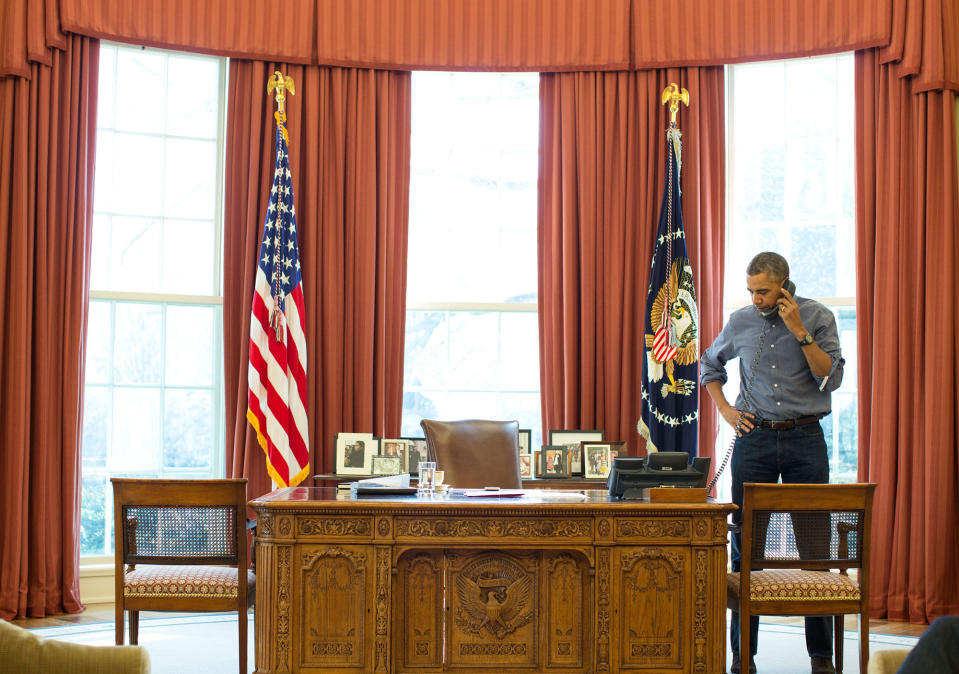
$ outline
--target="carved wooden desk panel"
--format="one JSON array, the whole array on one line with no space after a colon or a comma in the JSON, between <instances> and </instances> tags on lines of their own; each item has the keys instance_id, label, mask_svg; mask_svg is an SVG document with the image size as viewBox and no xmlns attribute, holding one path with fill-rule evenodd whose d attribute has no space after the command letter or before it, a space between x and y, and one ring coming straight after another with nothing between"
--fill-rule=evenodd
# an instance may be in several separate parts
<instances>
[{"instance_id":1,"label":"carved wooden desk panel","mask_svg":"<svg viewBox=\"0 0 959 674\"><path fill-rule=\"evenodd\" d=\"M604 491L584 491L582 501L566 492L530 491L522 499L449 497L432 500L401 497L356 500L331 488L280 489L250 503L259 516L256 545L257 587L255 623L256 672L381 672L385 673L470 672L553 672L560 674L603 672L722 672L725 667L726 516L734 507L728 504L658 504L612 501Z\"/></svg>"}]
</instances>

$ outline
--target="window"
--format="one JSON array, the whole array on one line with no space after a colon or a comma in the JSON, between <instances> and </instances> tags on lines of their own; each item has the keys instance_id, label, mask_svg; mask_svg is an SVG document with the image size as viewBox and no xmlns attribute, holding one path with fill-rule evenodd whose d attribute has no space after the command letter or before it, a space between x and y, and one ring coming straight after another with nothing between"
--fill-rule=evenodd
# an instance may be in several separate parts
<instances>
[{"instance_id":1,"label":"window","mask_svg":"<svg viewBox=\"0 0 959 674\"><path fill-rule=\"evenodd\" d=\"M204 478L224 475L220 242L221 237L226 59L215 58L103 43L100 52L91 292L87 342L82 457L81 555L113 555L111 476Z\"/></svg>"},{"instance_id":2,"label":"window","mask_svg":"<svg viewBox=\"0 0 959 674\"><path fill-rule=\"evenodd\" d=\"M518 419L521 427L533 430L533 447L541 442L537 304L536 224L538 153L538 75L534 73L413 73L410 218L407 309L402 436L422 436L419 421L423 418L457 419L472 418Z\"/></svg>"},{"instance_id":3,"label":"window","mask_svg":"<svg viewBox=\"0 0 959 674\"><path fill-rule=\"evenodd\" d=\"M745 269L752 256L764 250L778 251L788 259L792 278L800 295L816 299L831 308L836 316L843 355L846 361L842 387L832 395L832 413L822 421L830 454L830 478L832 482L855 482L857 466L857 370L854 242L855 190L854 107L847 101L854 82L853 55L845 54L777 62L736 65L727 69L728 141L727 229L725 297L726 315L746 304ZM739 390L738 369L730 366L726 394L731 401ZM733 434L725 423L718 456L723 457Z\"/></svg>"}]
</instances>

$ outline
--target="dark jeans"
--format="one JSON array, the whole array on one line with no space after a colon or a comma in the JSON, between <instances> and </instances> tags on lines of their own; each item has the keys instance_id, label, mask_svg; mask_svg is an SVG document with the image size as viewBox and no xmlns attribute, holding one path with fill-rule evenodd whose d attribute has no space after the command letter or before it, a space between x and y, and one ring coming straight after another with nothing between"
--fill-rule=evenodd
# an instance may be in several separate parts
<instances>
[{"instance_id":1,"label":"dark jeans","mask_svg":"<svg viewBox=\"0 0 959 674\"><path fill-rule=\"evenodd\" d=\"M785 430L776 430L760 427L737 439L731 462L732 470L732 500L741 509L743 504L743 482L770 483L799 483L828 483L828 456L822 428L817 422ZM832 657L832 625L830 616L805 617L805 627L807 650L810 656ZM731 562L734 573L740 571L741 547L741 535L735 532L731 537ZM733 610L730 631L731 650L734 654L739 652L739 613ZM752 656L757 653L759 616L753 615L750 619L750 649ZM741 523L741 510L733 512L733 522Z\"/></svg>"}]
</instances>

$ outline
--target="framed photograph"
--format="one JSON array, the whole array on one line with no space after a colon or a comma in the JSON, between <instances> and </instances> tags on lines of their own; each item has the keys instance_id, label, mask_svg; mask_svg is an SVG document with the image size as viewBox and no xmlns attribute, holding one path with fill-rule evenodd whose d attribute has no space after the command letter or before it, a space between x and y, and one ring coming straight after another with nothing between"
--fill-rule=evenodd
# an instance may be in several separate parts
<instances>
[{"instance_id":1,"label":"framed photograph","mask_svg":"<svg viewBox=\"0 0 959 674\"><path fill-rule=\"evenodd\" d=\"M552 445L544 445L540 455L542 477L547 478L566 478L570 476L569 467L569 453L567 448L562 445L550 446Z\"/></svg>"},{"instance_id":2,"label":"framed photograph","mask_svg":"<svg viewBox=\"0 0 959 674\"><path fill-rule=\"evenodd\" d=\"M522 454L519 454L520 479L529 479L533 477L533 456L528 453Z\"/></svg>"},{"instance_id":3,"label":"framed photograph","mask_svg":"<svg viewBox=\"0 0 959 674\"><path fill-rule=\"evenodd\" d=\"M610 443L583 443L584 473L584 478L607 478L611 465L611 450Z\"/></svg>"},{"instance_id":4,"label":"framed photograph","mask_svg":"<svg viewBox=\"0 0 959 674\"><path fill-rule=\"evenodd\" d=\"M583 471L582 464L582 453L581 442L603 442L605 438L605 432L601 430L549 430L549 446L562 445L566 446L571 456L570 461L570 475L582 475Z\"/></svg>"},{"instance_id":5,"label":"framed photograph","mask_svg":"<svg viewBox=\"0 0 959 674\"><path fill-rule=\"evenodd\" d=\"M338 433L335 442L335 471L337 475L371 475L372 467L372 458L379 453L379 439L374 437L371 433Z\"/></svg>"},{"instance_id":6,"label":"framed photograph","mask_svg":"<svg viewBox=\"0 0 959 674\"><path fill-rule=\"evenodd\" d=\"M378 455L372 457L372 475L377 476L396 475L401 473L401 457L397 455Z\"/></svg>"},{"instance_id":7,"label":"framed photograph","mask_svg":"<svg viewBox=\"0 0 959 674\"><path fill-rule=\"evenodd\" d=\"M400 461L400 469L398 474L408 472L408 452L411 441L403 439L382 439L380 442L380 456L391 457L399 457Z\"/></svg>"},{"instance_id":8,"label":"framed photograph","mask_svg":"<svg viewBox=\"0 0 959 674\"><path fill-rule=\"evenodd\" d=\"M542 454L542 450L537 449L531 452L532 460L532 468L534 477L539 478L543 477L542 470L542 463L541 458Z\"/></svg>"},{"instance_id":9,"label":"framed photograph","mask_svg":"<svg viewBox=\"0 0 959 674\"><path fill-rule=\"evenodd\" d=\"M412 475L418 475L418 467L419 461L428 461L428 453L427 442L425 438L400 438L409 442L407 449L407 462L406 471Z\"/></svg>"},{"instance_id":10,"label":"framed photograph","mask_svg":"<svg viewBox=\"0 0 959 674\"><path fill-rule=\"evenodd\" d=\"M610 466L612 466L613 459L614 459L618 456L627 456L626 447L626 441L621 441L619 442L609 442L610 448Z\"/></svg>"},{"instance_id":11,"label":"framed photograph","mask_svg":"<svg viewBox=\"0 0 959 674\"><path fill-rule=\"evenodd\" d=\"M518 439L519 455L529 455L531 450L531 441L532 433L531 429L519 429L518 434Z\"/></svg>"}]
</instances>

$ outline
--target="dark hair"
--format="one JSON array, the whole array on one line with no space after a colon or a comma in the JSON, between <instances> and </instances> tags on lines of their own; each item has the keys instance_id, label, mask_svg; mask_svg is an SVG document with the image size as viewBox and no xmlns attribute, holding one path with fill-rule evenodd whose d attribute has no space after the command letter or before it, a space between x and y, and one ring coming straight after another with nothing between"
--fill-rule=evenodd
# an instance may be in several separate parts
<instances>
[{"instance_id":1,"label":"dark hair","mask_svg":"<svg viewBox=\"0 0 959 674\"><path fill-rule=\"evenodd\" d=\"M746 271L748 276L753 276L759 274L765 273L777 281L783 281L789 277L789 267L788 263L784 257L777 253L768 251L762 252L753 257L749 263Z\"/></svg>"}]
</instances>

